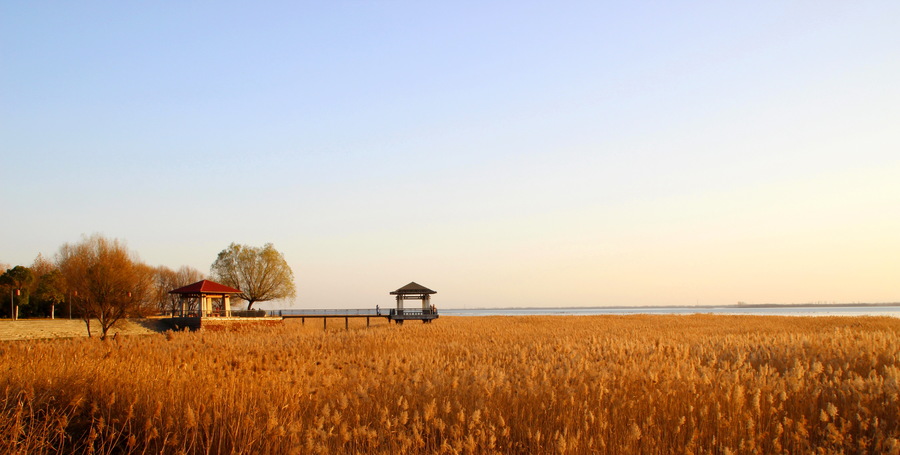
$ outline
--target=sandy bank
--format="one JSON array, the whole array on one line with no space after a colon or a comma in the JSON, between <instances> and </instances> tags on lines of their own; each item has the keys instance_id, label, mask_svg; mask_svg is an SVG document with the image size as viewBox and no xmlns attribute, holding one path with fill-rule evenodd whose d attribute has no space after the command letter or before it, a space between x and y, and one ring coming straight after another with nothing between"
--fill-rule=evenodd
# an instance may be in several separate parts
<instances>
[{"instance_id":1,"label":"sandy bank","mask_svg":"<svg viewBox=\"0 0 900 455\"><path fill-rule=\"evenodd\" d=\"M16 321L0 320L0 340L5 341L12 340L58 338L83 337L87 336L85 323L81 320L57 319L53 320L47 319L26 319ZM122 320L117 326L110 329L109 336L118 333L122 335L142 335L156 333L161 330L158 321L151 319L142 319L138 320ZM99 325L98 321L92 321L91 327L93 336L99 336Z\"/></svg>"}]
</instances>

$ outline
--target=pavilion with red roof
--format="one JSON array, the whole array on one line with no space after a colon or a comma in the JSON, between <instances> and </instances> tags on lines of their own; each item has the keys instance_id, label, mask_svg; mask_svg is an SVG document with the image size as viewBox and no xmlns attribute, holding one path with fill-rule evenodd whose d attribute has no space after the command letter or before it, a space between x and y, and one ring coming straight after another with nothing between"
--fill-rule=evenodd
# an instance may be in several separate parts
<instances>
[{"instance_id":1,"label":"pavilion with red roof","mask_svg":"<svg viewBox=\"0 0 900 455\"><path fill-rule=\"evenodd\" d=\"M199 299L198 312L194 315L199 317L220 316L231 317L231 311L230 297L235 294L239 294L243 291L225 285L208 280L202 280L195 283L170 291L169 294L178 294L181 298L182 304L181 317L188 316L188 310L187 306L188 300L194 298Z\"/></svg>"}]
</instances>

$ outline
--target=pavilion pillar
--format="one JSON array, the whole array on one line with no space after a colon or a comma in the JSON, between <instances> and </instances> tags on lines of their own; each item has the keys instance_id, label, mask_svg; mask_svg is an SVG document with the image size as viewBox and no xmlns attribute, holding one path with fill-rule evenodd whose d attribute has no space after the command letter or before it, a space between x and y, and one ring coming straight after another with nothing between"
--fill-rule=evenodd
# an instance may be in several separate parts
<instances>
[{"instance_id":1,"label":"pavilion pillar","mask_svg":"<svg viewBox=\"0 0 900 455\"><path fill-rule=\"evenodd\" d=\"M226 317L231 317L231 311L230 296L227 294L225 294L223 299L224 309L224 313Z\"/></svg>"}]
</instances>

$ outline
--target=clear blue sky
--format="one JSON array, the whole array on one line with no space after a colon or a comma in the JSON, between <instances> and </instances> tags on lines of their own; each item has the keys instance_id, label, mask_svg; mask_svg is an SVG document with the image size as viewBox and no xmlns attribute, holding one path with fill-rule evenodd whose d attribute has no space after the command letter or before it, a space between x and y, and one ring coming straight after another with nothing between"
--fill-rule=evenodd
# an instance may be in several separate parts
<instances>
[{"instance_id":1,"label":"clear blue sky","mask_svg":"<svg viewBox=\"0 0 900 455\"><path fill-rule=\"evenodd\" d=\"M217 253L233 242L255 245L271 242L286 256L296 275L299 307L389 306L388 292L413 280L439 291L434 302L443 307L684 304L900 300L900 26L900 2L888 1L634 2L42 2L8 1L0 5L0 263L29 264L39 252L52 257L62 244L95 232L122 239L150 265L191 266L207 272Z\"/></svg>"}]
</instances>

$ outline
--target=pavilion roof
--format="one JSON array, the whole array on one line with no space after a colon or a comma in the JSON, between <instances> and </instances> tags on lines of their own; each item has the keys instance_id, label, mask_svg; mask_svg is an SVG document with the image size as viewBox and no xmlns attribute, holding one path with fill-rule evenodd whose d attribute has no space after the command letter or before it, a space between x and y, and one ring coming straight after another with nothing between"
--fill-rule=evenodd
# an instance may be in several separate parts
<instances>
[{"instance_id":1,"label":"pavilion roof","mask_svg":"<svg viewBox=\"0 0 900 455\"><path fill-rule=\"evenodd\" d=\"M243 292L238 289L233 288L225 285L208 280L203 280L169 291L169 294L237 294Z\"/></svg>"},{"instance_id":2,"label":"pavilion roof","mask_svg":"<svg viewBox=\"0 0 900 455\"><path fill-rule=\"evenodd\" d=\"M417 294L436 294L436 292L417 283L412 282L394 291L390 292L390 295Z\"/></svg>"}]
</instances>

